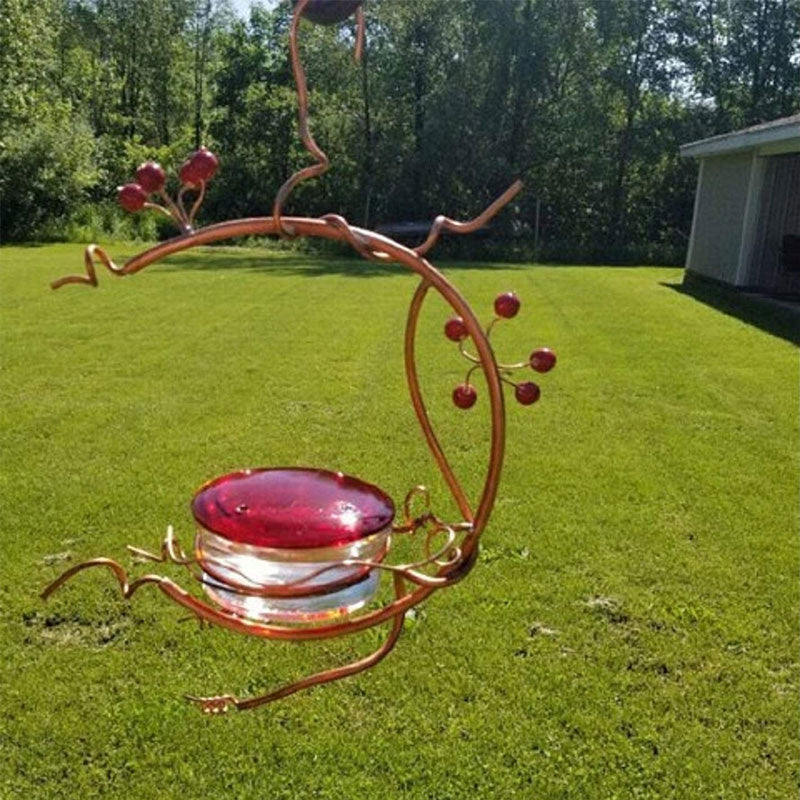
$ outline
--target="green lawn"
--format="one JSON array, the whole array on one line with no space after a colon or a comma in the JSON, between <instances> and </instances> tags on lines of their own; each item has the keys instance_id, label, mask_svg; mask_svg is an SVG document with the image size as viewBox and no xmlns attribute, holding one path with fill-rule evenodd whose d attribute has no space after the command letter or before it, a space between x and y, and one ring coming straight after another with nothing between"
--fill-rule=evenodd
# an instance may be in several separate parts
<instances>
[{"instance_id":1,"label":"green lawn","mask_svg":"<svg viewBox=\"0 0 800 800\"><path fill-rule=\"evenodd\" d=\"M183 613L150 588L125 603L109 573L83 573L44 605L37 592L65 566L96 554L127 559L126 543L156 549L170 521L187 544L193 530L187 502L201 481L241 466L300 464L340 469L378 483L398 499L418 481L434 488L434 506L444 517L454 514L417 430L404 386L401 334L415 278L402 271L359 262L226 249L183 255L122 281L102 271L99 288L47 289L49 280L83 268L80 246L0 249L2 349L2 492L0 540L0 797L5 798L503 798L789 798L798 791L798 352L765 311L751 314L755 325L677 290L680 269L452 265L446 272L485 316L497 291L515 289L524 301L520 316L497 331L496 350L516 360L545 343L559 354L559 367L541 380L542 400L530 409L508 402L509 436L503 484L478 565L467 581L436 595L419 609L393 654L374 671L250 712L209 719L185 703L181 694L254 693L365 652L378 641L375 631L334 643L276 644L180 623ZM486 392L471 413L455 410L448 399L464 363L440 332L448 311L436 298L423 314L421 372L436 424L471 492L478 491L487 441ZM131 255L136 248L119 245L113 255Z\"/></svg>"}]
</instances>

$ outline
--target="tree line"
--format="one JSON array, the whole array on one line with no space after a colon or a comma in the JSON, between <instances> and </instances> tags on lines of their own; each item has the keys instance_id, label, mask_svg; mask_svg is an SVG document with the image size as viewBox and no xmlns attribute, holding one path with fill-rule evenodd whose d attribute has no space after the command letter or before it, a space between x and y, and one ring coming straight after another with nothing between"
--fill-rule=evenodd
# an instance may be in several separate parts
<instances>
[{"instance_id":1,"label":"tree line","mask_svg":"<svg viewBox=\"0 0 800 800\"><path fill-rule=\"evenodd\" d=\"M336 211L363 225L426 221L443 212L458 219L472 217L518 176L527 187L484 240L451 242L453 253L570 260L678 262L690 229L696 166L677 157L681 143L794 113L800 105L800 0L367 0L367 49L360 65L353 63L354 24L331 28L302 24L301 48L309 84L314 135L333 161L329 174L296 190L286 211L313 214ZM294 91L287 46L290 6L286 0L271 8L254 2L246 18L237 18L226 0L0 0L0 241L167 236L157 215L126 215L114 204L114 187L130 179L138 162L155 157L174 175L188 152L203 143L217 152L222 163L203 211L205 221L268 214L277 189L291 172L309 161L298 140Z\"/></svg>"}]
</instances>

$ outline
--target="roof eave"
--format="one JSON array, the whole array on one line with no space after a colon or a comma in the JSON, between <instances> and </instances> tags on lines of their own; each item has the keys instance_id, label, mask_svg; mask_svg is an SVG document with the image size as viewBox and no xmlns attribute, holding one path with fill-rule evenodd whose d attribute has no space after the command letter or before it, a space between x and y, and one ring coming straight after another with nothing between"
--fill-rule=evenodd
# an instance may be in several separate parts
<instances>
[{"instance_id":1,"label":"roof eave","mask_svg":"<svg viewBox=\"0 0 800 800\"><path fill-rule=\"evenodd\" d=\"M686 158L719 155L751 150L795 139L800 150L800 123L792 122L787 125L758 131L744 131L740 133L727 134L686 144L680 147L680 156Z\"/></svg>"}]
</instances>

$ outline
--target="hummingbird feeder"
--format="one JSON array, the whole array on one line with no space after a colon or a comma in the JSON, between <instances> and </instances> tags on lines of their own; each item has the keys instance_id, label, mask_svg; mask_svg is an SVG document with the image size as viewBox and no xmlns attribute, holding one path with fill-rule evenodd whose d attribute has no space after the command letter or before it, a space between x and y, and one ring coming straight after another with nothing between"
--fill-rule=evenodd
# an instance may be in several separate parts
<instances>
[{"instance_id":1,"label":"hummingbird feeder","mask_svg":"<svg viewBox=\"0 0 800 800\"><path fill-rule=\"evenodd\" d=\"M188 698L208 714L253 708L311 686L343 678L374 666L394 648L407 613L430 595L465 578L477 562L479 541L496 500L505 444L504 384L513 385L516 399L525 406L537 402L541 391L534 381L513 382L511 374L522 369L544 374L556 364L555 354L543 347L522 362L498 363L488 338L496 325L517 315L521 301L510 291L496 297L493 318L484 329L460 292L425 258L443 230L464 235L479 229L522 189L518 180L476 218L461 223L439 215L424 242L413 249L378 233L350 225L343 217L332 213L316 219L283 215L284 204L297 183L323 174L330 163L309 132L307 86L298 51L298 32L303 18L315 24L334 24L356 16L356 59L362 51L365 27L362 0L295 0L289 35L291 62L297 90L300 137L315 162L293 174L278 191L270 217L236 219L197 229L194 220L220 161L205 147L197 151L179 168L180 190L173 198L166 192L166 172L154 161L141 165L133 182L118 189L118 202L131 213L151 209L172 218L180 234L118 265L96 244L85 249L85 274L67 276L51 283L54 289L70 283L97 286L96 259L115 276L129 276L175 252L243 236L314 237L345 242L365 259L404 266L420 277L411 301L405 329L405 369L411 402L425 440L459 510L460 519L444 520L432 510L430 492L423 486L412 486L398 510L390 497L375 485L332 470L291 466L249 468L215 478L201 486L190 503L196 530L192 552L183 551L171 525L158 553L129 548L141 560L181 565L201 589L191 593L170 578L152 573L132 579L122 565L108 558L96 558L70 567L42 592L44 599L77 573L96 566L112 570L126 599L143 586L151 585L202 621L247 635L277 640L318 640L352 634L386 623L389 634L374 652L352 663L317 673L261 696L246 698L224 695ZM467 498L435 432L424 403L417 372L416 349L418 318L429 292L438 293L453 311L443 330L469 364L464 381L452 391L453 404L460 409L472 409L479 395L470 378L479 370L484 375L491 426L490 445L481 495L474 504ZM419 557L412 562L392 563L392 541L407 536L417 543ZM374 600L383 574L392 576L393 598L381 605Z\"/></svg>"}]
</instances>

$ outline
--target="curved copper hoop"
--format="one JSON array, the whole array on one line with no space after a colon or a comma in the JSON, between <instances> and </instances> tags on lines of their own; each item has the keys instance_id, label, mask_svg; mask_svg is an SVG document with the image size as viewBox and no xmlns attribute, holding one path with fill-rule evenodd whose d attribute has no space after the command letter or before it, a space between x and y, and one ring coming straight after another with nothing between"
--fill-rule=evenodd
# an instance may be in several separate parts
<instances>
[{"instance_id":1,"label":"curved copper hoop","mask_svg":"<svg viewBox=\"0 0 800 800\"><path fill-rule=\"evenodd\" d=\"M488 521L497 492L504 454L505 432L505 414L501 378L489 340L466 300L438 269L418 253L382 235L349 225L341 218L333 217L320 219L289 217L282 220L299 235L351 242L360 251L363 247L379 257L406 267L419 275L422 279L413 297L406 326L405 363L412 403L426 441L459 509L470 526L461 546L462 556L457 562L443 566L426 586L420 586L389 605L344 622L303 629L250 622L209 607L166 578L158 582L159 587L174 600L207 621L235 630L269 638L303 639L318 638L359 631L381 622L416 605L437 589L463 578L476 562L478 540ZM424 403L417 373L415 350L416 331L423 302L431 288L435 289L463 320L484 370L488 388L492 424L488 467L481 495L474 512L448 461L435 433ZM132 258L122 266L117 266L97 247L91 251L119 277L134 274L172 254L195 247L242 236L278 234L278 226L272 216L231 221L206 227L192 234L168 240ZM98 284L93 270L87 274L68 276L53 283L54 288L70 283ZM91 255L87 250L87 265Z\"/></svg>"}]
</instances>

